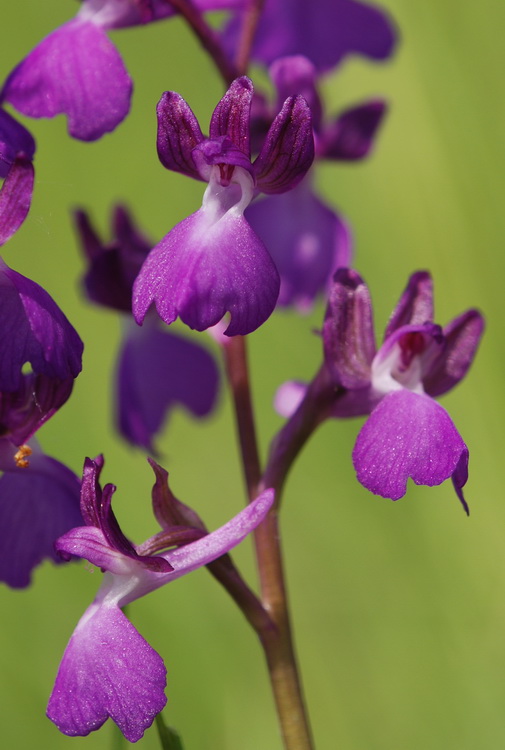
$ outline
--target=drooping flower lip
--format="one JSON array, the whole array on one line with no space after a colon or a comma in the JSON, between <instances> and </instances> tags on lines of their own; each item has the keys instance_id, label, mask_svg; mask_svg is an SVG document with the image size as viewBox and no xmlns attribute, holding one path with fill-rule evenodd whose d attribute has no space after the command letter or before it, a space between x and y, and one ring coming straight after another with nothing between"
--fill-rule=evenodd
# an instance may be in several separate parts
<instances>
[{"instance_id":1,"label":"drooping flower lip","mask_svg":"<svg viewBox=\"0 0 505 750\"><path fill-rule=\"evenodd\" d=\"M452 477L458 494L466 510L467 506L462 494L462 488L469 474L463 470L468 463L468 449L445 410L428 396L404 389L400 389L387 394L375 408L359 433L353 453L353 460L359 482L375 494L395 500L404 496L409 476L417 484L431 486L438 485Z\"/></svg>"}]
</instances>

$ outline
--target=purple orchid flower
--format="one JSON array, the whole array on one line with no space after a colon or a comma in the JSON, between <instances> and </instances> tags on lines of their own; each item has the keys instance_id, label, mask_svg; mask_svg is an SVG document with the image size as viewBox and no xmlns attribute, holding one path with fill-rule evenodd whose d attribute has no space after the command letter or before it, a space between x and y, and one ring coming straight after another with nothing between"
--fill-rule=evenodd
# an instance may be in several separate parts
<instances>
[{"instance_id":1,"label":"purple orchid flower","mask_svg":"<svg viewBox=\"0 0 505 750\"><path fill-rule=\"evenodd\" d=\"M351 269L340 269L336 272L323 329L325 362L337 392L333 407L333 416L340 417L370 414L359 434L353 453L353 461L359 481L373 493L395 500L405 495L408 477L418 484L433 486L451 478L457 494L467 513L468 508L462 491L468 477L468 449L446 411L434 399L454 387L465 375L473 360L484 326L482 315L477 310L468 310L443 328L433 322L433 294L431 278L426 271L413 274L387 326L383 344L377 352L374 343L372 309L368 289L359 275Z\"/></svg>"},{"instance_id":2,"label":"purple orchid flower","mask_svg":"<svg viewBox=\"0 0 505 750\"><path fill-rule=\"evenodd\" d=\"M281 283L278 306L295 306L301 313L310 310L317 296L328 292L335 269L350 265L352 257L352 235L347 223L329 206L322 201L312 188L313 169L308 174L295 189L283 195L271 195L248 206L245 214L252 227L267 246L279 272ZM277 92L277 104L289 95L302 95L311 107L315 141L315 160L356 161L366 157L371 151L386 110L384 101L373 100L349 108L339 115L328 119L324 117L323 107L317 89L317 71L311 60L299 55L276 60L270 68L270 76ZM265 101L256 103L252 132L263 133L272 119L272 111Z\"/></svg>"},{"instance_id":3,"label":"purple orchid flower","mask_svg":"<svg viewBox=\"0 0 505 750\"><path fill-rule=\"evenodd\" d=\"M132 285L152 245L138 230L124 206L117 206L113 213L112 224L113 242L104 245L94 230L87 215L81 211L76 213L76 224L83 249L89 264L84 280L87 295L94 302L124 313L123 339L119 352L116 372L115 405L116 424L120 433L128 442L154 453L153 439L166 421L167 413L180 404L196 417L203 418L213 410L218 394L219 376L217 367L211 355L203 346L162 328L158 317L150 313L141 328L134 323L131 314Z\"/></svg>"},{"instance_id":4,"label":"purple orchid flower","mask_svg":"<svg viewBox=\"0 0 505 750\"><path fill-rule=\"evenodd\" d=\"M391 20L385 12L371 5L351 0L313 0L309 3L304 0L266 0L252 48L252 59L267 65L281 57L289 55L303 55L312 61L320 73L337 66L347 54L360 54L375 60L383 60L390 56L394 48L396 33ZM224 40L230 55L234 55L242 23L242 13L238 12L224 31Z\"/></svg>"},{"instance_id":5,"label":"purple orchid flower","mask_svg":"<svg viewBox=\"0 0 505 750\"><path fill-rule=\"evenodd\" d=\"M81 370L82 343L74 329L47 292L34 282L11 269L0 258L0 470L4 473L0 479L0 526L2 537L0 548L0 579L15 588L28 586L33 568L45 558L60 562L52 544L56 538L80 521L79 500L79 480L68 468L42 453L32 436L67 400L72 390L74 379ZM31 372L22 371L26 364L30 364Z\"/></svg>"},{"instance_id":6,"label":"purple orchid flower","mask_svg":"<svg viewBox=\"0 0 505 750\"><path fill-rule=\"evenodd\" d=\"M8 102L23 114L36 118L51 118L59 114L67 114L69 132L72 137L86 141L92 141L115 129L129 113L133 85L119 53L106 34L108 30L141 25L172 16L177 12L167 0L84 0L75 18L53 31L12 71L5 83L0 98L0 102ZM238 7L241 3L237 0L194 0L200 11Z\"/></svg>"},{"instance_id":7,"label":"purple orchid flower","mask_svg":"<svg viewBox=\"0 0 505 750\"><path fill-rule=\"evenodd\" d=\"M282 193L296 186L310 167L314 151L310 111L303 97L289 97L270 127L258 158L251 164L250 149L250 114L253 86L248 78L242 77L234 81L214 111L210 125L210 138L205 138L193 113L185 101L177 93L165 92L158 106L158 154L165 168L208 182L201 209L180 223L151 251L134 285L133 310L136 321L141 325L153 301L164 323L170 324L178 317L190 327L201 331L217 324L228 311L232 316L225 335L247 334L259 327L273 311L279 291L279 277L268 251L242 215L256 192Z\"/></svg>"},{"instance_id":8,"label":"purple orchid flower","mask_svg":"<svg viewBox=\"0 0 505 750\"><path fill-rule=\"evenodd\" d=\"M0 108L0 178L4 178L4 182L0 191L0 245L4 245L19 228L27 216L30 207L34 180L33 159L35 151L35 141L28 131L5 111Z\"/></svg>"},{"instance_id":9,"label":"purple orchid flower","mask_svg":"<svg viewBox=\"0 0 505 750\"><path fill-rule=\"evenodd\" d=\"M166 669L160 656L141 636L121 611L122 607L158 588L220 557L242 541L264 518L273 501L273 490L267 490L224 526L208 535L195 527L194 541L174 549L160 551L175 544L169 533L163 532L139 547L134 547L123 535L111 509L111 500L115 487L109 484L101 490L98 480L104 459L85 461L82 485L81 506L86 525L72 530L57 541L57 548L62 554L82 557L105 571L103 582L94 601L80 620L66 648L48 705L47 715L63 733L72 736L85 736L101 727L110 716L130 742L138 741L165 705ZM159 514L157 490L158 481L153 491L153 503Z\"/></svg>"}]
</instances>

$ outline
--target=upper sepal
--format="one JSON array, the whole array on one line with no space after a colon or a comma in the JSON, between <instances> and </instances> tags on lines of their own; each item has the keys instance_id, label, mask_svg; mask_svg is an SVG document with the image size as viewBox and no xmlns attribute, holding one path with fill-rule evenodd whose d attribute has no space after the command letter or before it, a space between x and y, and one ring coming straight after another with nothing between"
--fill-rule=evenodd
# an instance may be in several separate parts
<instances>
[{"instance_id":1,"label":"upper sepal","mask_svg":"<svg viewBox=\"0 0 505 750\"><path fill-rule=\"evenodd\" d=\"M215 139L224 136L228 136L232 143L250 160L250 116L253 93L253 86L251 80L245 76L243 76L234 80L214 110L210 123L209 134L210 139Z\"/></svg>"},{"instance_id":2,"label":"upper sepal","mask_svg":"<svg viewBox=\"0 0 505 750\"><path fill-rule=\"evenodd\" d=\"M264 193L281 193L296 186L308 171L314 159L314 141L310 108L304 98L300 96L287 98L282 108L271 125L260 153L253 165L258 187Z\"/></svg>"},{"instance_id":3,"label":"upper sepal","mask_svg":"<svg viewBox=\"0 0 505 750\"><path fill-rule=\"evenodd\" d=\"M193 160L192 153L193 149L204 140L198 121L186 101L177 92L164 92L157 106L158 129L157 134L157 150L160 161L166 168L196 179L202 179Z\"/></svg>"},{"instance_id":4,"label":"upper sepal","mask_svg":"<svg viewBox=\"0 0 505 750\"><path fill-rule=\"evenodd\" d=\"M358 273L352 269L342 268L337 270L330 292L323 328L323 338L325 362L336 384L348 389L358 389L366 387L370 384L371 365L375 354L375 347L372 305L368 288Z\"/></svg>"}]
</instances>

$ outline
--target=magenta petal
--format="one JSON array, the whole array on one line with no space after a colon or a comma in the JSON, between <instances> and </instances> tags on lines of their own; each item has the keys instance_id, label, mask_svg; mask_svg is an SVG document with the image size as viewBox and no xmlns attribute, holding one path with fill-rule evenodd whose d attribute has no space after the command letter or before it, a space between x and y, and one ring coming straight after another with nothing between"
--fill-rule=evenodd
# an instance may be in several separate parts
<instances>
[{"instance_id":1,"label":"magenta petal","mask_svg":"<svg viewBox=\"0 0 505 750\"><path fill-rule=\"evenodd\" d=\"M63 561L55 552L54 544L57 538L73 527L83 524L79 508L79 498L80 484L78 478L66 467L57 461L42 454L37 454L29 458L29 467L5 472L0 479L0 579L12 587L21 588L29 585L32 571L45 557L58 563Z\"/></svg>"},{"instance_id":2,"label":"magenta petal","mask_svg":"<svg viewBox=\"0 0 505 750\"><path fill-rule=\"evenodd\" d=\"M394 49L395 31L387 15L379 8L353 0L298 0L266 0L255 38L252 53L253 59L269 65L277 58L288 55L304 55L314 63L319 71L324 71L336 66L348 53L358 53L374 59L386 59ZM225 31L225 41L230 52L235 51L243 17L238 13Z\"/></svg>"},{"instance_id":3,"label":"magenta petal","mask_svg":"<svg viewBox=\"0 0 505 750\"><path fill-rule=\"evenodd\" d=\"M109 717L116 723L126 738L131 742L138 741L165 705L166 670L160 656L142 637L119 609L115 606L93 604L88 609L77 626L68 644L59 669L47 709L47 715L64 734L71 736L86 736L92 731L99 729Z\"/></svg>"},{"instance_id":4,"label":"magenta petal","mask_svg":"<svg viewBox=\"0 0 505 750\"><path fill-rule=\"evenodd\" d=\"M384 337L385 341L399 328L406 325L422 325L427 322L432 322L434 316L433 293L433 283L429 272L425 271L419 271L412 274L402 295L388 322Z\"/></svg>"},{"instance_id":5,"label":"magenta petal","mask_svg":"<svg viewBox=\"0 0 505 750\"><path fill-rule=\"evenodd\" d=\"M175 92L164 92L157 106L157 119L158 123L157 136L157 150L160 161L166 168L196 179L201 179L192 157L192 151L204 138L197 120L190 107L182 97Z\"/></svg>"},{"instance_id":6,"label":"magenta petal","mask_svg":"<svg viewBox=\"0 0 505 750\"><path fill-rule=\"evenodd\" d=\"M35 118L46 117L50 118L62 113L67 115L70 135L81 140L92 141L113 130L129 113L132 83L119 54L102 29L92 22L75 19L58 28L43 40L11 73L1 96L24 114Z\"/></svg>"},{"instance_id":7,"label":"magenta petal","mask_svg":"<svg viewBox=\"0 0 505 750\"><path fill-rule=\"evenodd\" d=\"M386 110L386 103L380 100L374 100L348 109L329 125L324 128L318 147L318 157L337 160L352 161L361 159L369 154L373 146L377 132L383 120Z\"/></svg>"},{"instance_id":8,"label":"magenta petal","mask_svg":"<svg viewBox=\"0 0 505 750\"><path fill-rule=\"evenodd\" d=\"M356 270L342 268L336 272L330 294L323 329L323 337L325 361L336 384L352 390L367 388L371 380L371 365L376 352L375 347L372 307L368 288Z\"/></svg>"},{"instance_id":9,"label":"magenta petal","mask_svg":"<svg viewBox=\"0 0 505 750\"><path fill-rule=\"evenodd\" d=\"M246 217L268 249L275 263L281 279L281 284L278 305L283 306L294 305L302 311L309 310L318 295L326 291L337 268L349 265L351 258L351 238L349 229L341 219L313 193L309 186L304 181L292 190L282 194L269 196L250 205L246 210Z\"/></svg>"},{"instance_id":10,"label":"magenta petal","mask_svg":"<svg viewBox=\"0 0 505 750\"><path fill-rule=\"evenodd\" d=\"M26 128L19 123L8 113L4 110L0 108L0 177L5 178L9 170L16 158L20 158L26 161L32 161L35 153L35 142L32 136Z\"/></svg>"},{"instance_id":11,"label":"magenta petal","mask_svg":"<svg viewBox=\"0 0 505 750\"><path fill-rule=\"evenodd\" d=\"M308 104L302 96L287 98L282 108L274 120L268 132L263 146L253 166L258 186L262 192L269 194L274 193L282 193L295 187L303 178L312 164L314 157L314 143L311 114Z\"/></svg>"},{"instance_id":12,"label":"magenta petal","mask_svg":"<svg viewBox=\"0 0 505 750\"><path fill-rule=\"evenodd\" d=\"M14 161L0 190L0 245L4 244L19 228L26 218L30 207L34 181L34 170L31 162L23 158L19 158Z\"/></svg>"},{"instance_id":13,"label":"magenta petal","mask_svg":"<svg viewBox=\"0 0 505 750\"><path fill-rule=\"evenodd\" d=\"M358 480L373 493L395 500L401 498L406 492L407 481L410 476L416 484L434 486L455 475L460 485L462 478L460 464L461 458L468 455L468 450L447 412L430 397L402 389L388 394L374 410L359 433L353 453L353 461Z\"/></svg>"},{"instance_id":14,"label":"magenta petal","mask_svg":"<svg viewBox=\"0 0 505 750\"><path fill-rule=\"evenodd\" d=\"M15 391L21 387L22 377L21 368L26 362L30 362L34 372L62 380L76 376L80 373L83 345L78 335L62 312L47 292L34 282L10 268L0 258L0 318L2 325L0 332L0 359L2 363L2 370L0 376L0 390Z\"/></svg>"},{"instance_id":15,"label":"magenta petal","mask_svg":"<svg viewBox=\"0 0 505 750\"><path fill-rule=\"evenodd\" d=\"M211 411L216 401L219 377L217 367L212 357L202 346L166 330L161 330L148 320L142 328L130 328L122 348L117 368L117 419L120 433L131 443L153 452L153 439L161 428L167 416L174 407L183 406L197 417L203 417Z\"/></svg>"},{"instance_id":16,"label":"magenta petal","mask_svg":"<svg viewBox=\"0 0 505 750\"><path fill-rule=\"evenodd\" d=\"M212 221L203 208L177 225L150 253L134 285L133 298L133 312L137 323L142 322L150 306L154 302L159 315L165 323L170 324L178 317L191 328L202 331L218 323L227 312L231 312L231 321L225 333L229 335L244 335L253 331L267 319L275 307L279 289L278 273L265 247L241 214L231 209L216 221Z\"/></svg>"},{"instance_id":17,"label":"magenta petal","mask_svg":"<svg viewBox=\"0 0 505 750\"><path fill-rule=\"evenodd\" d=\"M433 397L441 395L455 386L466 374L475 356L484 328L484 318L478 310L468 310L443 328L445 346L440 356L433 364L429 372L423 380L423 384L427 393Z\"/></svg>"},{"instance_id":18,"label":"magenta petal","mask_svg":"<svg viewBox=\"0 0 505 750\"><path fill-rule=\"evenodd\" d=\"M249 158L250 154L249 135L249 125L253 87L252 82L245 75L233 81L229 88L214 110L210 124L209 135L210 139L215 139L221 136L228 136L234 145Z\"/></svg>"}]
</instances>

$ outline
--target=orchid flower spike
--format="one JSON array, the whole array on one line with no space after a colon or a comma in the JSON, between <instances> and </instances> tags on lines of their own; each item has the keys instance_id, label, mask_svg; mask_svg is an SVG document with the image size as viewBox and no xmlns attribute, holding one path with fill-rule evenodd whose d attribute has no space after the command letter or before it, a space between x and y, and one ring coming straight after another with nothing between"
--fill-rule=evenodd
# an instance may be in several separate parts
<instances>
[{"instance_id":1,"label":"orchid flower spike","mask_svg":"<svg viewBox=\"0 0 505 750\"><path fill-rule=\"evenodd\" d=\"M141 324L153 302L161 319L169 325L178 317L190 327L200 331L216 325L228 311L232 316L225 335L245 335L255 330L268 318L275 306L279 291L278 272L266 248L244 217L244 211L258 191L270 194L282 193L295 187L307 172L313 160L314 150L310 110L302 96L288 97L270 128L257 158L251 163L250 136L250 112L254 86L246 76L234 81L215 109L211 119L209 138L204 137L195 116L184 99L174 92L165 92L158 105L158 155L166 168L208 183L201 208L173 228L150 253L134 285L133 310L136 321Z\"/></svg>"},{"instance_id":2,"label":"orchid flower spike","mask_svg":"<svg viewBox=\"0 0 505 750\"><path fill-rule=\"evenodd\" d=\"M103 582L94 601L81 618L66 648L48 705L47 714L63 733L72 736L85 736L101 727L110 716L130 742L138 741L165 705L166 669L160 656L141 636L122 612L121 608L154 590L222 556L239 543L263 520L273 501L273 491L268 489L225 525L208 535L196 526L196 541L165 551L159 550L168 547L166 531L156 536L139 547L133 546L123 534L112 511L111 502L115 487L109 484L102 489L98 481L104 460L100 457L93 461L86 458L82 482L81 509L86 525L72 530L59 539L56 545L61 554L81 556L104 571ZM160 515L160 498L156 494L157 483L153 492L154 512Z\"/></svg>"}]
</instances>

